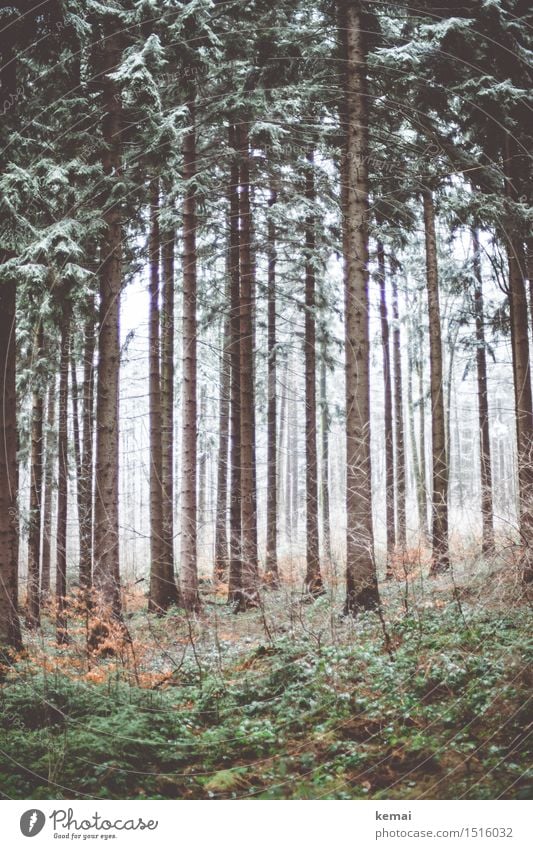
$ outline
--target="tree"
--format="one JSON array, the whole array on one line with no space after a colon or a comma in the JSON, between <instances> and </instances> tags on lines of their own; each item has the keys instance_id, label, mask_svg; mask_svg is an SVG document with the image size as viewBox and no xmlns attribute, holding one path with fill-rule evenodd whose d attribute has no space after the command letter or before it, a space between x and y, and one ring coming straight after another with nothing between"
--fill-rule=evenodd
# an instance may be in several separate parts
<instances>
[{"instance_id":1,"label":"tree","mask_svg":"<svg viewBox=\"0 0 533 849\"><path fill-rule=\"evenodd\" d=\"M257 548L257 512L255 482L255 412L254 361L253 298L254 283L251 250L251 239L252 229L250 201L249 141L247 124L243 119L237 126L236 139L240 157L239 199L240 231L240 402L241 446L240 451L241 479L240 483L242 550L242 604L245 608L257 604L258 563Z\"/></svg>"},{"instance_id":2,"label":"tree","mask_svg":"<svg viewBox=\"0 0 533 849\"><path fill-rule=\"evenodd\" d=\"M121 94L112 76L119 63L121 54L118 32L119 23L106 22L102 48L103 54L100 74L103 108L102 131L104 144L102 166L107 188L107 200L104 210L104 233L102 241L99 281L100 287L96 416L96 434L93 583L102 600L115 617L121 617L118 490L119 446L119 386L120 352L119 312L122 283L122 220L121 205L113 190L120 180L121 166Z\"/></svg>"},{"instance_id":3,"label":"tree","mask_svg":"<svg viewBox=\"0 0 533 849\"><path fill-rule=\"evenodd\" d=\"M394 445L392 399L392 384L389 333L389 326L386 289L385 253L382 241L378 239L377 246L378 274L379 286L382 354L383 362L384 406L385 456L385 514L386 536L386 573L388 578L392 577L391 558L395 545L394 492Z\"/></svg>"},{"instance_id":4,"label":"tree","mask_svg":"<svg viewBox=\"0 0 533 849\"><path fill-rule=\"evenodd\" d=\"M267 353L268 385L267 420L267 515L265 581L272 586L279 586L277 550L278 480L277 408L277 353L276 330L276 228L272 214L268 217L267 229L268 283L267 295L268 303ZM269 209L271 213L278 200L277 189L272 184L269 199Z\"/></svg>"},{"instance_id":5,"label":"tree","mask_svg":"<svg viewBox=\"0 0 533 849\"><path fill-rule=\"evenodd\" d=\"M197 301L196 250L196 189L195 184L196 160L195 107L192 98L187 104L189 125L183 139L183 177L184 181L183 220L183 348L182 400L183 416L182 422L181 563L180 581L182 602L187 611L199 610L197 563L197 485L196 481L197 459L197 331L196 305Z\"/></svg>"},{"instance_id":6,"label":"tree","mask_svg":"<svg viewBox=\"0 0 533 849\"><path fill-rule=\"evenodd\" d=\"M58 643L68 642L67 627L67 531L68 505L68 407L69 373L71 319L71 304L64 284L59 288L60 336L59 387L58 408L58 484L57 507L56 564L56 634Z\"/></svg>"},{"instance_id":7,"label":"tree","mask_svg":"<svg viewBox=\"0 0 533 849\"><path fill-rule=\"evenodd\" d=\"M149 365L150 437L150 576L149 611L161 613L167 608L167 593L163 562L164 538L162 439L160 353L160 256L161 250L159 220L159 181L153 178L150 188L150 226L149 249L150 272L149 293L150 298L149 327Z\"/></svg>"},{"instance_id":8,"label":"tree","mask_svg":"<svg viewBox=\"0 0 533 849\"><path fill-rule=\"evenodd\" d=\"M15 282L4 280L0 284L0 364L2 399L0 406L0 432L2 436L2 450L0 450L0 651L4 651L6 647L19 647L21 643L20 624L18 618L18 543L17 470L17 437L16 408L17 402L15 378L16 289ZM4 261L6 252L2 253L0 260Z\"/></svg>"},{"instance_id":9,"label":"tree","mask_svg":"<svg viewBox=\"0 0 533 849\"><path fill-rule=\"evenodd\" d=\"M347 570L346 577L347 587L345 612L354 616L360 609L372 609L379 605L379 600L374 555L371 491L370 418L369 393L368 238L368 181L367 106L364 37L359 4L344 1L341 5L341 30L346 31L344 36L345 82L345 145L343 174L346 180L343 214L344 229L346 400L346 450Z\"/></svg>"},{"instance_id":10,"label":"tree","mask_svg":"<svg viewBox=\"0 0 533 849\"><path fill-rule=\"evenodd\" d=\"M492 470L490 440L490 428L488 402L486 351L484 316L483 289L479 235L478 230L474 227L472 231L473 255L473 265L475 282L474 295L474 303L476 330L476 361L477 371L480 459L481 507L482 521L482 553L486 555L494 552L494 529L492 483Z\"/></svg>"},{"instance_id":11,"label":"tree","mask_svg":"<svg viewBox=\"0 0 533 849\"><path fill-rule=\"evenodd\" d=\"M431 189L426 189L423 193L425 243L426 249L426 274L429 320L430 358L430 386L432 417L432 560L431 570L434 575L449 569L448 530L448 465L446 449L446 435L443 390L443 373L441 327L434 205Z\"/></svg>"},{"instance_id":12,"label":"tree","mask_svg":"<svg viewBox=\"0 0 533 849\"><path fill-rule=\"evenodd\" d=\"M315 231L316 223L313 207L315 203L314 156L312 150L306 153L305 190L305 198L309 207L305 222L305 340L304 344L305 362L305 417L306 475L306 571L305 584L307 592L314 598L324 592L320 566L320 556L318 522L318 471L316 409L316 339L315 316L316 307L315 288Z\"/></svg>"},{"instance_id":13,"label":"tree","mask_svg":"<svg viewBox=\"0 0 533 849\"><path fill-rule=\"evenodd\" d=\"M395 430L395 467L397 527L396 542L403 551L406 545L406 480L403 407L402 351L397 277L396 276L396 259L391 255L392 306L394 326L393 327L393 355L394 377L394 408Z\"/></svg>"},{"instance_id":14,"label":"tree","mask_svg":"<svg viewBox=\"0 0 533 849\"><path fill-rule=\"evenodd\" d=\"M174 297L175 275L174 271L175 229L165 229L162 245L162 277L161 320L161 442L162 464L162 512L163 516L162 529L162 570L165 584L165 593L164 602L167 607L178 603L179 595L174 573L174 334L175 330L174 313Z\"/></svg>"},{"instance_id":15,"label":"tree","mask_svg":"<svg viewBox=\"0 0 533 849\"><path fill-rule=\"evenodd\" d=\"M230 419L231 438L230 453L231 468L230 477L230 559L228 589L228 600L237 611L243 605L242 586L242 550L241 491L241 370L240 287L240 268L239 264L240 248L239 215L239 165L234 155L231 162L229 181L229 229L230 295L230 323L231 339L230 354L231 366ZM230 124L228 142L233 150L237 144L235 127Z\"/></svg>"},{"instance_id":16,"label":"tree","mask_svg":"<svg viewBox=\"0 0 533 849\"><path fill-rule=\"evenodd\" d=\"M32 395L30 487L28 550L27 622L30 627L38 627L40 620L40 594L41 506L43 470L43 412L44 408L43 393L43 387L39 380L39 362L43 355L44 341L43 322L39 320L35 338L36 382Z\"/></svg>"}]
</instances>

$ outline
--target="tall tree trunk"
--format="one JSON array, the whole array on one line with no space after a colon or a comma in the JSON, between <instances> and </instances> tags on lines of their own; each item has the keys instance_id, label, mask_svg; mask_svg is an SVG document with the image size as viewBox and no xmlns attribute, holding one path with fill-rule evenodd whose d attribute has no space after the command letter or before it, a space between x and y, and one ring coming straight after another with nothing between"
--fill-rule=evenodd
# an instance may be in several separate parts
<instances>
[{"instance_id":1,"label":"tall tree trunk","mask_svg":"<svg viewBox=\"0 0 533 849\"><path fill-rule=\"evenodd\" d=\"M432 467L433 471L432 514L432 575L449 569L448 526L448 463L446 449L446 434L443 389L443 364L438 279L437 252L433 198L430 190L424 190L423 197L426 255L426 271L430 340L430 384L432 411Z\"/></svg>"},{"instance_id":2,"label":"tall tree trunk","mask_svg":"<svg viewBox=\"0 0 533 849\"><path fill-rule=\"evenodd\" d=\"M120 362L120 297L122 282L122 241L121 209L118 201L112 201L111 190L103 217L105 224L101 255L100 278L99 337L97 386L94 533L94 561L93 586L113 617L120 619L121 612L119 535L119 384ZM103 156L103 169L107 179L120 180L121 156L121 106L120 93L111 77L121 58L117 34L108 34L104 41L104 62L102 83L104 112L103 123L103 135L106 146ZM106 630L94 629L93 643L97 643Z\"/></svg>"},{"instance_id":3,"label":"tall tree trunk","mask_svg":"<svg viewBox=\"0 0 533 849\"><path fill-rule=\"evenodd\" d=\"M159 220L159 181L153 179L150 188L150 220L149 253L150 272L149 287L149 417L150 441L150 581L148 608L150 612L161 613L167 608L167 598L163 559L164 552L162 438L161 385L160 362L160 254L161 250Z\"/></svg>"},{"instance_id":4,"label":"tall tree trunk","mask_svg":"<svg viewBox=\"0 0 533 849\"><path fill-rule=\"evenodd\" d=\"M198 540L200 551L204 557L206 538L207 508L207 478L208 456L208 448L206 418L207 414L207 392L206 385L202 384L200 392L199 431L198 482Z\"/></svg>"},{"instance_id":5,"label":"tall tree trunk","mask_svg":"<svg viewBox=\"0 0 533 849\"><path fill-rule=\"evenodd\" d=\"M391 258L392 306L394 323L393 332L394 397L395 439L395 456L396 506L397 523L396 542L402 551L406 546L406 482L405 459L404 430L402 369L401 358L401 337L398 292L396 273L396 263L394 257Z\"/></svg>"},{"instance_id":6,"label":"tall tree trunk","mask_svg":"<svg viewBox=\"0 0 533 849\"><path fill-rule=\"evenodd\" d=\"M174 572L174 479L173 475L174 459L174 333L175 329L174 310L174 268L175 230L165 231L162 247L162 290L161 313L161 429L163 510L162 570L165 592L164 603L166 608L179 602L179 594Z\"/></svg>"},{"instance_id":7,"label":"tall tree trunk","mask_svg":"<svg viewBox=\"0 0 533 849\"><path fill-rule=\"evenodd\" d=\"M240 609L244 602L242 590L242 538L241 505L241 393L240 351L241 343L240 318L240 268L239 264L240 250L239 211L239 166L235 157L231 163L229 185L229 243L230 265L230 318L231 340L230 356L231 362L231 461L230 484L230 558L228 600L236 610ZM236 149L237 143L235 127L229 126L229 146Z\"/></svg>"},{"instance_id":8,"label":"tall tree trunk","mask_svg":"<svg viewBox=\"0 0 533 849\"><path fill-rule=\"evenodd\" d=\"M18 504L17 455L17 398L15 377L16 373L16 283L4 280L0 285L0 385L2 402L0 406L0 432L1 436L0 455L0 654L8 647L18 648L21 644L20 624L18 616ZM0 262L8 258L0 252Z\"/></svg>"},{"instance_id":9,"label":"tall tree trunk","mask_svg":"<svg viewBox=\"0 0 533 849\"><path fill-rule=\"evenodd\" d=\"M486 555L494 552L494 530L492 476L492 465L490 445L490 430L488 400L487 373L484 319L483 288L480 247L478 231L475 227L472 231L474 274L475 278L474 303L476 326L476 352L480 454L481 511L482 519L482 553Z\"/></svg>"},{"instance_id":10,"label":"tall tree trunk","mask_svg":"<svg viewBox=\"0 0 533 849\"><path fill-rule=\"evenodd\" d=\"M315 597L323 593L323 583L320 568L320 557L318 515L318 468L317 445L316 388L316 333L315 320L316 300L315 267L314 269L316 240L315 236L316 220L314 213L310 211L305 220L305 338L304 342L305 358L305 417L306 471L306 569L305 586L308 593ZM313 151L306 154L305 196L311 210L315 200L314 161Z\"/></svg>"},{"instance_id":11,"label":"tall tree trunk","mask_svg":"<svg viewBox=\"0 0 533 849\"><path fill-rule=\"evenodd\" d=\"M346 381L346 441L347 461L346 484L347 536L346 613L354 615L361 609L371 609L379 605L379 598L374 554L371 485L369 370L368 233L368 181L367 166L368 134L365 67L366 59L359 5L343 2L341 6L341 27L344 31L346 89L345 93L346 135L343 170L346 179L344 216L345 316Z\"/></svg>"},{"instance_id":12,"label":"tall tree trunk","mask_svg":"<svg viewBox=\"0 0 533 849\"><path fill-rule=\"evenodd\" d=\"M524 245L519 236L514 236L513 223L509 222L506 231L506 244L509 272L509 294L516 416L519 502L519 523L521 539L524 551L522 574L525 581L529 582L533 580L533 402L532 396L526 287L525 289L526 263ZM505 186L506 195L512 203L517 201L520 176L517 172L518 162L516 142L508 132L506 138L504 164L506 181Z\"/></svg>"},{"instance_id":13,"label":"tall tree trunk","mask_svg":"<svg viewBox=\"0 0 533 849\"><path fill-rule=\"evenodd\" d=\"M257 603L258 565L257 542L257 519L254 465L255 461L255 435L254 431L255 415L254 367L253 278L251 251L251 220L248 125L242 121L237 127L237 138L240 155L240 192L239 196L240 226L240 375L241 397L241 508L242 534L242 582L244 607L253 606Z\"/></svg>"},{"instance_id":14,"label":"tall tree trunk","mask_svg":"<svg viewBox=\"0 0 533 849\"><path fill-rule=\"evenodd\" d=\"M41 369L40 362L43 355L44 341L43 321L39 321L35 337L35 357L37 364L35 371L37 381L32 394L31 438L30 485L28 550L27 622L29 627L38 627L40 620L40 559L42 495L43 461L43 391L39 378Z\"/></svg>"},{"instance_id":15,"label":"tall tree trunk","mask_svg":"<svg viewBox=\"0 0 533 849\"><path fill-rule=\"evenodd\" d=\"M94 374L95 332L95 309L94 298L90 297L88 307L88 314L85 322L84 333L83 377L82 444L81 475L79 479L80 541L80 586L85 590L90 588L92 583L93 553L93 452L94 424Z\"/></svg>"},{"instance_id":16,"label":"tall tree trunk","mask_svg":"<svg viewBox=\"0 0 533 849\"><path fill-rule=\"evenodd\" d=\"M228 472L231 375L231 314L229 310L224 317L223 327L222 350L220 362L220 377L219 384L220 388L219 409L219 435L217 470L217 484L215 530L215 552L214 575L215 584L226 580L228 573L228 537L227 530L228 508ZM231 277L231 252L228 248L228 281ZM226 286L227 301L230 301L230 286Z\"/></svg>"},{"instance_id":17,"label":"tall tree trunk","mask_svg":"<svg viewBox=\"0 0 533 849\"><path fill-rule=\"evenodd\" d=\"M48 390L46 421L46 454L44 476L43 514L42 533L42 552L40 593L43 600L49 597L50 591L52 521L53 505L54 473L57 451L55 430L56 404L56 380L54 375L50 382Z\"/></svg>"},{"instance_id":18,"label":"tall tree trunk","mask_svg":"<svg viewBox=\"0 0 533 849\"><path fill-rule=\"evenodd\" d=\"M196 206L196 190L194 184L196 172L195 102L190 101L188 105L190 127L185 134L183 144L183 172L186 189L183 204L183 359L182 388L182 476L181 499L181 593L183 606L190 611L198 610L200 606L198 588L197 559L197 332L196 305L197 301Z\"/></svg>"},{"instance_id":19,"label":"tall tree trunk","mask_svg":"<svg viewBox=\"0 0 533 849\"><path fill-rule=\"evenodd\" d=\"M395 536L394 495L394 448L392 402L392 386L390 352L388 310L387 306L386 287L385 254L382 242L378 240L377 245L378 273L380 301L381 336L382 346L384 394L384 425L385 447L385 514L386 536L386 578L392 578L392 567L391 558L396 543Z\"/></svg>"},{"instance_id":20,"label":"tall tree trunk","mask_svg":"<svg viewBox=\"0 0 533 849\"><path fill-rule=\"evenodd\" d=\"M320 408L321 430L321 480L320 484L322 511L322 531L323 551L326 559L330 564L332 559L331 540L330 509L329 480L329 414L327 392L327 365L326 361L327 351L325 340L322 346L322 354L320 364Z\"/></svg>"},{"instance_id":21,"label":"tall tree trunk","mask_svg":"<svg viewBox=\"0 0 533 849\"><path fill-rule=\"evenodd\" d=\"M289 502L287 497L288 465L288 425L287 421L288 415L287 411L288 403L287 392L288 370L288 356L285 354L284 363L283 376L281 380L281 399L279 421L278 442L279 448L278 452L279 462L278 487L277 499L279 507L283 506L285 522L284 529L286 543L290 542L290 517Z\"/></svg>"},{"instance_id":22,"label":"tall tree trunk","mask_svg":"<svg viewBox=\"0 0 533 849\"><path fill-rule=\"evenodd\" d=\"M277 199L277 191L273 186L270 191L267 239L268 279L267 297L268 301L267 352L267 373L268 391L267 414L267 490L266 561L265 578L267 583L273 586L279 586L279 579L277 553L277 524L278 504L277 500L278 472L277 419L277 352L276 329L276 228L272 215Z\"/></svg>"},{"instance_id":23,"label":"tall tree trunk","mask_svg":"<svg viewBox=\"0 0 533 849\"><path fill-rule=\"evenodd\" d=\"M81 462L82 464L79 406L79 398L76 357L73 349L74 345L73 339L70 348L70 367L71 381L70 392L72 411L72 430L74 453L76 477L78 512L81 513L79 504L80 496ZM81 524L79 530L81 549Z\"/></svg>"},{"instance_id":24,"label":"tall tree trunk","mask_svg":"<svg viewBox=\"0 0 533 849\"><path fill-rule=\"evenodd\" d=\"M426 393L424 377L424 330L422 322L422 301L420 296L418 300L418 313L419 317L417 339L416 371L418 379L419 411L419 434L420 456L419 466L420 472L418 491L420 531L424 538L428 536L428 511L427 507L428 501L428 489L426 455Z\"/></svg>"},{"instance_id":25,"label":"tall tree trunk","mask_svg":"<svg viewBox=\"0 0 533 849\"><path fill-rule=\"evenodd\" d=\"M287 446L287 485L288 507L290 514L290 541L297 543L298 539L299 495L299 474L298 435L299 425L298 406L296 392L296 376L293 369L287 384L289 396L288 401Z\"/></svg>"},{"instance_id":26,"label":"tall tree trunk","mask_svg":"<svg viewBox=\"0 0 533 849\"><path fill-rule=\"evenodd\" d=\"M57 508L56 565L56 638L58 643L67 643L66 580L67 552L68 471L68 395L71 304L64 291L61 302L61 318L60 367L58 429L58 485Z\"/></svg>"},{"instance_id":27,"label":"tall tree trunk","mask_svg":"<svg viewBox=\"0 0 533 849\"><path fill-rule=\"evenodd\" d=\"M0 658L3 658L4 649L21 647L21 633L18 612L18 535L19 531L17 450L18 446L16 368L16 311L17 291L15 279L0 282L0 389L2 402L0 406L0 622ZM12 46L6 43L2 47L0 66L0 86L2 97L12 101L14 114L17 101L17 58ZM0 249L0 266L10 258L8 251Z\"/></svg>"},{"instance_id":28,"label":"tall tree trunk","mask_svg":"<svg viewBox=\"0 0 533 849\"><path fill-rule=\"evenodd\" d=\"M421 468L421 464L417 447L417 442L415 426L415 415L413 395L413 375L415 371L415 359L412 347L411 333L410 333L408 353L407 396L409 431L412 461L417 504L419 521L419 528L420 534L426 534L426 499Z\"/></svg>"}]
</instances>

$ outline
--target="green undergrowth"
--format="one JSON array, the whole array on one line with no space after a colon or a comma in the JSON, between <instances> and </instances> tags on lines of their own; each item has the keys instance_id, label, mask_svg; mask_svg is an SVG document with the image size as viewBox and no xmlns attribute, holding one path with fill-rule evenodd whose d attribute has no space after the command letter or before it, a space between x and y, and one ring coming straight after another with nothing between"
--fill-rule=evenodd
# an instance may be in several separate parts
<instances>
[{"instance_id":1,"label":"green undergrowth","mask_svg":"<svg viewBox=\"0 0 533 849\"><path fill-rule=\"evenodd\" d=\"M5 798L259 798L263 799L526 798L531 794L531 752L528 726L531 716L531 616L525 609L506 613L459 611L454 607L402 619L389 627L392 660L375 615L362 616L348 641L318 645L302 638L284 636L274 642L247 648L225 665L185 663L167 687L150 690L132 687L118 677L103 684L86 683L64 673L28 676L16 670L0 688L0 789Z\"/></svg>"}]
</instances>

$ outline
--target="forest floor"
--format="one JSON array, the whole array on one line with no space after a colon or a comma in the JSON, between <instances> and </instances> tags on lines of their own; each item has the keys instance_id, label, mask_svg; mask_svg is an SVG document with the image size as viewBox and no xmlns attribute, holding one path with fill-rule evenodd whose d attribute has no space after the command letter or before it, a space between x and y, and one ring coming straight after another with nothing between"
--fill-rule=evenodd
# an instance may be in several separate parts
<instances>
[{"instance_id":1,"label":"forest floor","mask_svg":"<svg viewBox=\"0 0 533 849\"><path fill-rule=\"evenodd\" d=\"M528 798L532 794L531 703L533 678L531 608L518 581L511 579L508 564L466 564L455 569L453 578L428 579L425 569L414 569L408 581L393 581L382 584L383 620L371 612L354 619L342 617L342 586L309 605L293 587L264 593L262 608L236 615L205 585L203 613L190 621L178 609L161 618L146 615L144 598L135 588L125 594L126 621L132 642L111 634L98 653L87 651L88 622L73 609L69 623L70 644L59 647L54 641L51 620L44 617L42 633L25 633L26 649L4 675L0 691L0 790L4 798L185 798L335 799Z\"/></svg>"}]
</instances>

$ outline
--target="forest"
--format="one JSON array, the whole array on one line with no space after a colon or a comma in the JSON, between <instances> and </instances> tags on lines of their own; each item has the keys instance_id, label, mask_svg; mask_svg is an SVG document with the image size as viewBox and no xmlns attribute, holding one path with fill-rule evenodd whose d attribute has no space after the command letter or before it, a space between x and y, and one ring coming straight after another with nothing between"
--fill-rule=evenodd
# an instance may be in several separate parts
<instances>
[{"instance_id":1,"label":"forest","mask_svg":"<svg viewBox=\"0 0 533 849\"><path fill-rule=\"evenodd\" d=\"M379 0L21 0L0 5L0 796L4 799L524 799L532 794L533 394L532 10L526 0L396 3Z\"/></svg>"}]
</instances>

